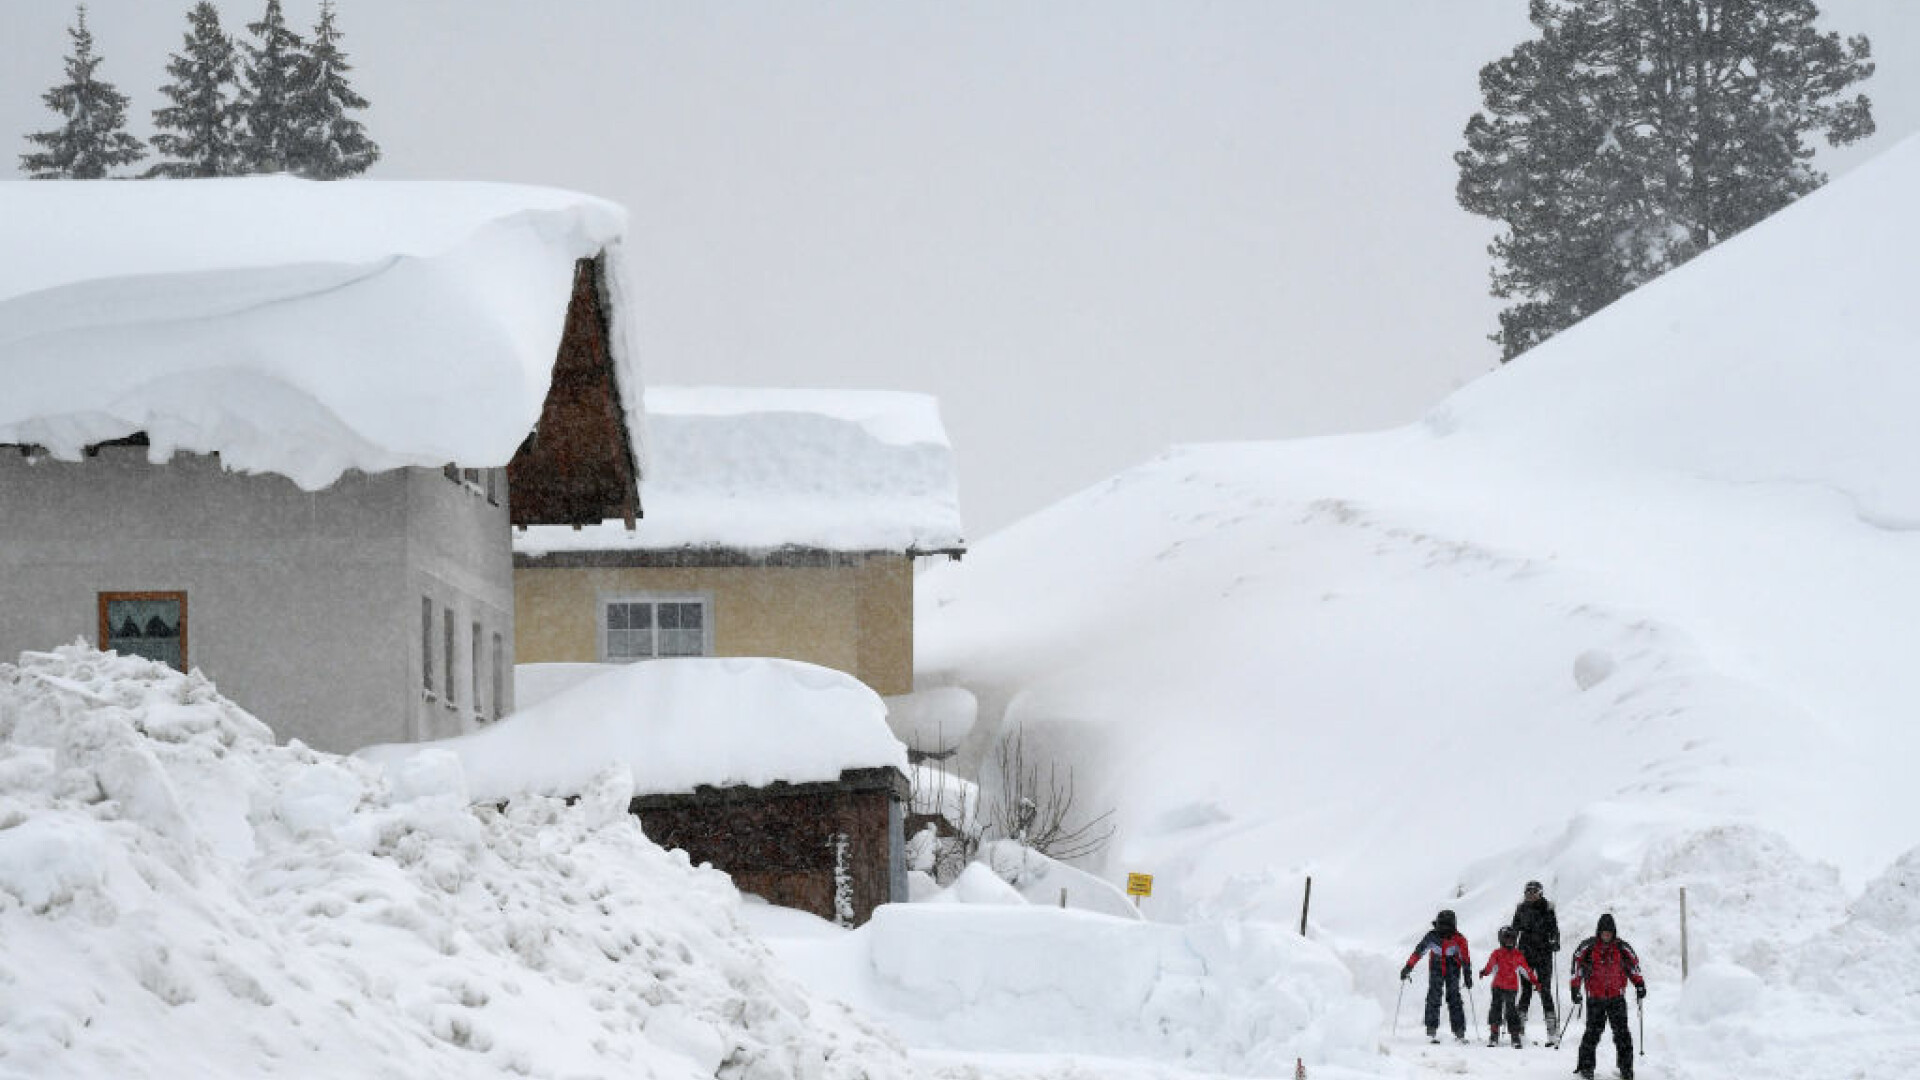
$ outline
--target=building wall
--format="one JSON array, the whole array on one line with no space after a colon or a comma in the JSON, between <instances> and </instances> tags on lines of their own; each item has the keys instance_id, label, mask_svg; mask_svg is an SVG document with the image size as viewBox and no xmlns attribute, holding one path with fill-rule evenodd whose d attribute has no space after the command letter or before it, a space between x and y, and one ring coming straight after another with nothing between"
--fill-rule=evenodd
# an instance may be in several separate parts
<instances>
[{"instance_id":1,"label":"building wall","mask_svg":"<svg viewBox=\"0 0 1920 1080\"><path fill-rule=\"evenodd\" d=\"M412 607L408 672L424 675L421 654L428 643L422 631L421 601L430 601L435 612L431 630L433 686L430 692L420 678L411 694L413 717L406 738L411 741L453 736L511 711L514 650L513 573L505 470L492 470L494 484L489 493L486 471L471 479L451 480L439 470L407 469L407 527L405 537L408 593ZM454 628L453 662L449 678L445 645L445 625L450 611ZM479 629L479 649L474 648L475 624Z\"/></svg>"},{"instance_id":2,"label":"building wall","mask_svg":"<svg viewBox=\"0 0 1920 1080\"><path fill-rule=\"evenodd\" d=\"M810 784L793 787L706 789L694 795L637 797L633 805L648 836L663 847L683 849L694 863L708 863L728 873L739 888L779 905L807 911L829 920L838 918L834 892L841 873L850 887L848 920L855 926L868 921L877 905L906 899L899 803L906 782L896 771L885 770L900 790L866 784Z\"/></svg>"},{"instance_id":3,"label":"building wall","mask_svg":"<svg viewBox=\"0 0 1920 1080\"><path fill-rule=\"evenodd\" d=\"M909 693L912 679L912 577L910 561L906 555L877 555L840 560L843 565L819 566L636 567L628 566L519 567L513 572L519 661L527 663L599 661L599 599L604 596L646 593L694 593L711 599L713 651L720 656L770 656L811 662L853 674L882 695Z\"/></svg>"},{"instance_id":4,"label":"building wall","mask_svg":"<svg viewBox=\"0 0 1920 1080\"><path fill-rule=\"evenodd\" d=\"M187 661L214 679L223 693L270 725L278 736L334 752L462 729L457 717L421 718L419 627L422 588L440 588L459 610L491 612L510 644L510 553L505 511L471 498L431 469L348 475L322 492L304 492L286 478L225 472L215 457L180 453L165 465L149 464L144 447L109 446L79 463L27 458L12 447L0 448L0 659L81 639L98 646L98 594L105 591L184 591L187 595ZM485 530L496 538L492 560L481 556ZM421 485L428 479L449 490L429 495Z\"/></svg>"}]
</instances>

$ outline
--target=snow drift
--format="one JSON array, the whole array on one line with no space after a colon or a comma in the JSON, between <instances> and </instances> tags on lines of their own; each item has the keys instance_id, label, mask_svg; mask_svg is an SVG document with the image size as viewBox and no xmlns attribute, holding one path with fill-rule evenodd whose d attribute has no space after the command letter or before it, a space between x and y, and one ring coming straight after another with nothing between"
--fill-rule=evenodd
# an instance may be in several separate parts
<instances>
[{"instance_id":1,"label":"snow drift","mask_svg":"<svg viewBox=\"0 0 1920 1080\"><path fill-rule=\"evenodd\" d=\"M893 1040L790 981L738 921L739 897L723 876L652 845L626 810L632 782L622 769L605 772L575 805L533 796L502 810L468 808L455 770L413 769L395 786L366 763L272 743L270 732L196 675L74 646L0 666L0 1075L37 1077L294 1075L452 1077L870 1077L913 1072Z\"/></svg>"}]
</instances>

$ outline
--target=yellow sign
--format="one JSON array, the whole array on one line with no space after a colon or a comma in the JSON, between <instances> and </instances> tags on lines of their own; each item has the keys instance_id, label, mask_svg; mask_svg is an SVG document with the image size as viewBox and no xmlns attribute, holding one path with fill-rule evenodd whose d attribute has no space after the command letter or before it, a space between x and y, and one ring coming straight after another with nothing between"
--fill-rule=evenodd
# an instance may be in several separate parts
<instances>
[{"instance_id":1,"label":"yellow sign","mask_svg":"<svg viewBox=\"0 0 1920 1080\"><path fill-rule=\"evenodd\" d=\"M1127 894L1131 896L1151 896L1152 890L1153 877L1149 874L1129 873L1127 881Z\"/></svg>"}]
</instances>

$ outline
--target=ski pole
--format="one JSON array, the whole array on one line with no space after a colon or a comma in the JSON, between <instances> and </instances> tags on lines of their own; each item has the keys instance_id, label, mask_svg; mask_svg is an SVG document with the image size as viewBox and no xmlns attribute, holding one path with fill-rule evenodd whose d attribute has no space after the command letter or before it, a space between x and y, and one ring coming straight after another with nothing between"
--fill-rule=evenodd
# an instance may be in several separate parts
<instances>
[{"instance_id":1,"label":"ski pole","mask_svg":"<svg viewBox=\"0 0 1920 1080\"><path fill-rule=\"evenodd\" d=\"M1562 1024L1559 1032L1555 1037L1555 1049L1559 1047L1563 1041L1564 1034L1583 1009L1584 1001L1575 1002L1573 1009L1567 1014L1567 1018Z\"/></svg>"},{"instance_id":2,"label":"ski pole","mask_svg":"<svg viewBox=\"0 0 1920 1080\"><path fill-rule=\"evenodd\" d=\"M1470 981L1465 988L1468 1003L1469 1017L1476 1042L1480 1037L1477 1009L1471 990ZM1463 978L1470 978L1470 973L1463 970Z\"/></svg>"},{"instance_id":3,"label":"ski pole","mask_svg":"<svg viewBox=\"0 0 1920 1080\"><path fill-rule=\"evenodd\" d=\"M1640 1056L1644 1057L1646 1052L1644 1022L1643 999L1636 994L1635 1005L1639 1026L1640 1046L1639 1050Z\"/></svg>"},{"instance_id":4,"label":"ski pole","mask_svg":"<svg viewBox=\"0 0 1920 1080\"><path fill-rule=\"evenodd\" d=\"M1556 1014L1560 1012L1560 1000L1558 992L1558 982L1553 978L1554 958L1550 951L1547 955L1546 967L1548 968L1547 979L1553 994L1554 1010Z\"/></svg>"},{"instance_id":5,"label":"ski pole","mask_svg":"<svg viewBox=\"0 0 1920 1080\"><path fill-rule=\"evenodd\" d=\"M1391 1034L1397 1036L1397 1024L1408 979L1402 978L1399 983L1399 991L1396 996L1396 1004Z\"/></svg>"}]
</instances>

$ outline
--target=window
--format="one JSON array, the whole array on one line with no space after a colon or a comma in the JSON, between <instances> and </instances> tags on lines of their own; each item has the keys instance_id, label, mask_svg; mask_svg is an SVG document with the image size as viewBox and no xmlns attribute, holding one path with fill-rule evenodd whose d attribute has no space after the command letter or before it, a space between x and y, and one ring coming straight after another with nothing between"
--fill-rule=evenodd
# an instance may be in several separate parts
<instances>
[{"instance_id":1,"label":"window","mask_svg":"<svg viewBox=\"0 0 1920 1080\"><path fill-rule=\"evenodd\" d=\"M422 597L421 643L423 690L425 696L431 698L434 686L433 641L433 624L434 606L431 598Z\"/></svg>"},{"instance_id":2,"label":"window","mask_svg":"<svg viewBox=\"0 0 1920 1080\"><path fill-rule=\"evenodd\" d=\"M702 656L711 654L709 599L700 596L611 597L602 601L601 650L603 660L617 662L656 658Z\"/></svg>"},{"instance_id":3,"label":"window","mask_svg":"<svg viewBox=\"0 0 1920 1080\"><path fill-rule=\"evenodd\" d=\"M119 592L98 594L99 647L125 655L141 656L164 663L184 672L188 665L187 636L187 597L185 592Z\"/></svg>"},{"instance_id":4,"label":"window","mask_svg":"<svg viewBox=\"0 0 1920 1080\"><path fill-rule=\"evenodd\" d=\"M470 707L476 716L484 715L482 688L483 656L483 633L481 624L476 621L471 625L471 692Z\"/></svg>"},{"instance_id":5,"label":"window","mask_svg":"<svg viewBox=\"0 0 1920 1080\"><path fill-rule=\"evenodd\" d=\"M498 720L504 715L505 685L506 672L503 635L496 631L492 636L493 663L492 670L492 718Z\"/></svg>"},{"instance_id":6,"label":"window","mask_svg":"<svg viewBox=\"0 0 1920 1080\"><path fill-rule=\"evenodd\" d=\"M443 676L443 687L445 703L450 710L457 707L455 672L456 655L455 650L455 624L454 613L451 607L443 608L443 629L445 666Z\"/></svg>"}]
</instances>

